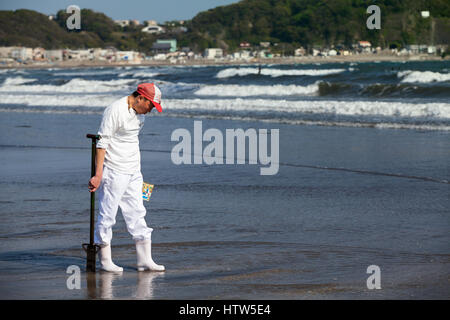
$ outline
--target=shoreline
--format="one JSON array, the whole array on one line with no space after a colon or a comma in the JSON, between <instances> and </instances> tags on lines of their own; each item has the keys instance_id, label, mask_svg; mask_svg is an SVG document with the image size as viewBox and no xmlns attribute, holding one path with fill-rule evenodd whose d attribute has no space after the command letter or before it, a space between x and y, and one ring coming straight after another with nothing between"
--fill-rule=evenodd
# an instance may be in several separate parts
<instances>
[{"instance_id":1,"label":"shoreline","mask_svg":"<svg viewBox=\"0 0 450 320\"><path fill-rule=\"evenodd\" d=\"M317 298L392 299L406 297L429 299L450 295L450 288L446 285L448 241L447 220L441 209L448 203L448 185L378 174L390 173L448 179L447 172L450 142L447 136L414 132L358 130L336 130L332 128L284 126L278 149L284 164L278 174L270 177L258 175L259 165L242 164L176 165L169 159L174 143L169 137L176 128L191 128L192 121L161 118L143 127L146 139L141 139L142 175L155 181L157 188L146 208L153 228L154 256L168 267L165 276L150 272L138 273L135 268L136 258L132 239L128 236L125 221L119 216L113 230L114 258L125 270L119 277L98 272L94 281L85 277L85 254L79 244L89 233L89 202L83 184L89 171L90 146L83 134L99 126L100 117L79 115L68 121L64 116L16 115L1 118L1 133L10 146L3 150L1 178L11 186L5 190L2 210L5 225L12 226L5 234L0 252L4 269L0 277L2 299L155 299L205 299L212 297L223 299L309 299ZM375 264L381 267L381 290L367 290L365 277L367 266ZM67 267L73 265L80 267L80 290L69 290ZM204 127L222 130L230 126L204 121ZM22 191L24 183L33 186L25 196ZM60 193L71 194L70 200L61 200ZM400 224L402 229L401 237L394 232ZM368 170L364 173L336 169ZM263 124L253 127L258 130L267 127ZM33 165L22 169L33 158Z\"/></svg>"},{"instance_id":2,"label":"shoreline","mask_svg":"<svg viewBox=\"0 0 450 320\"><path fill-rule=\"evenodd\" d=\"M386 62L430 61L441 61L450 60L450 57L442 58L438 56L420 55L403 56L385 55L370 55L360 54L362 55L342 56L323 56L287 57L270 59L266 58L262 59L260 58L244 60L228 60L220 59L210 60L206 59L186 60L171 62L166 60L162 61L148 61L140 63L117 62L111 63L107 63L99 61L80 61L76 62L70 61L66 61L55 63L43 63L8 65L1 65L0 69L34 69L57 68L78 68L101 67L142 67L179 66L205 66L238 65L257 65L278 64L280 65L318 63L375 62L381 61Z\"/></svg>"}]
</instances>

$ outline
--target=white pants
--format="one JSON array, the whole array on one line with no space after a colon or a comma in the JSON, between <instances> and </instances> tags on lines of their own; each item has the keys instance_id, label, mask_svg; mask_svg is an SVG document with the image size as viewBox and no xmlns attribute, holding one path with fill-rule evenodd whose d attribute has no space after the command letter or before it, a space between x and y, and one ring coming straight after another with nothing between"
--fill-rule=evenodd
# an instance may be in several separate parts
<instances>
[{"instance_id":1,"label":"white pants","mask_svg":"<svg viewBox=\"0 0 450 320\"><path fill-rule=\"evenodd\" d=\"M122 214L126 223L127 229L135 241L146 240L151 238L151 233L153 229L148 227L145 220L146 210L143 204L142 188L143 180L141 172L133 174L124 174L116 172L105 166L103 172L102 182L98 190L99 204L99 211L95 228L95 243L101 245L110 245L112 237L112 228L116 222L116 215L119 207L121 208Z\"/></svg>"}]
</instances>

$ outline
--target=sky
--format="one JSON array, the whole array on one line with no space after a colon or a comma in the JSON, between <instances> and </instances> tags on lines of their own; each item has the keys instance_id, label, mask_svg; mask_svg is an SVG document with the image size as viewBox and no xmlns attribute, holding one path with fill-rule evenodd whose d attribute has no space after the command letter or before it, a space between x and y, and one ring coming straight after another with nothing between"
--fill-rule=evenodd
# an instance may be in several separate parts
<instances>
[{"instance_id":1,"label":"sky","mask_svg":"<svg viewBox=\"0 0 450 320\"><path fill-rule=\"evenodd\" d=\"M47 15L54 14L59 10L65 9L70 5L76 5L83 9L91 9L98 12L102 12L114 20L127 19L136 19L141 21L148 20L155 20L160 23L173 20L187 20L192 18L198 13L216 7L239 2L239 0L119 0L29 0L0 0L0 10L8 10L27 9L34 10Z\"/></svg>"}]
</instances>

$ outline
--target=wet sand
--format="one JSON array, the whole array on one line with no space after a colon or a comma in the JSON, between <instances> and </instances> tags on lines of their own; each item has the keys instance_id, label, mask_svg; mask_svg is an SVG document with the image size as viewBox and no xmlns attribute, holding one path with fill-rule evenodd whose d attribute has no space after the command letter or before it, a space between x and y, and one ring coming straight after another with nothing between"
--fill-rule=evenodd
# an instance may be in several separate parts
<instances>
[{"instance_id":1,"label":"wet sand","mask_svg":"<svg viewBox=\"0 0 450 320\"><path fill-rule=\"evenodd\" d=\"M283 125L275 124L280 131L280 170L276 176L259 176L259 165L195 165L175 166L170 159L171 148L170 135L175 128L192 128L193 119L164 117L147 118L141 140L143 179L156 185L151 201L145 204L148 211L147 222L153 229L153 255L156 262L167 266L164 273L138 273L135 268L136 258L134 246L119 211L112 244L114 261L125 268L122 276L99 272L93 276L85 273L85 255L80 245L88 240L89 195L86 187L90 170L90 149L85 134L96 132L101 114L68 114L3 112L0 121L1 150L0 299L319 299L448 299L450 295L448 281L450 273L448 198L449 183L414 179L409 176L434 178L449 181L450 133L430 131ZM273 128L274 124L203 119L203 128ZM381 290L369 290L366 284L370 264L381 267ZM70 290L66 284L72 274L65 273L71 265L80 268L80 289Z\"/></svg>"}]
</instances>

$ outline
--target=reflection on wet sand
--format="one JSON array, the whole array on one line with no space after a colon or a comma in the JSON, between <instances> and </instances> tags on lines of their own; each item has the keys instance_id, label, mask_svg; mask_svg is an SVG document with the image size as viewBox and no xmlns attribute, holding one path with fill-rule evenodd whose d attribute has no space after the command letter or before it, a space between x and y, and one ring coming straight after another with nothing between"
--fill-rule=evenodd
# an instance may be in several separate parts
<instances>
[{"instance_id":1,"label":"reflection on wet sand","mask_svg":"<svg viewBox=\"0 0 450 320\"><path fill-rule=\"evenodd\" d=\"M137 279L138 278L136 290L134 296L137 299L153 299L154 297L153 293L154 289L153 281L158 277L162 277L164 275L163 273L147 272L140 272L139 271Z\"/></svg>"},{"instance_id":2,"label":"reflection on wet sand","mask_svg":"<svg viewBox=\"0 0 450 320\"><path fill-rule=\"evenodd\" d=\"M124 278L124 273L101 272L95 273L89 272L86 273L87 293L87 299L103 299L107 300L121 298L116 294L122 291L122 290L118 288L118 282ZM153 282L156 278L165 275L161 273L151 272L137 272L137 283L133 291L132 297L136 299L144 299L146 300L154 298L154 289Z\"/></svg>"}]
</instances>

